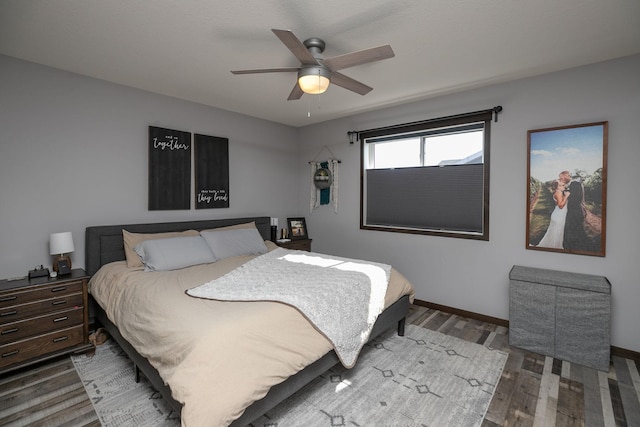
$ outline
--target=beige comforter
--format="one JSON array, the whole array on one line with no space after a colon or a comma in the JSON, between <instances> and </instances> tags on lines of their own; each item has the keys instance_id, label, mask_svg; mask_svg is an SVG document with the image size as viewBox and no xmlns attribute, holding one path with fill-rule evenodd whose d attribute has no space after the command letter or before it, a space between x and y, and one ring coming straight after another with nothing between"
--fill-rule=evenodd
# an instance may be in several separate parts
<instances>
[{"instance_id":1,"label":"beige comforter","mask_svg":"<svg viewBox=\"0 0 640 427\"><path fill-rule=\"evenodd\" d=\"M158 371L163 379L171 388L174 399L183 404L181 417L183 426L225 426L238 418L249 405L264 396L272 386L279 383L319 358L332 349L330 342L309 323L296 309L284 304L272 302L225 302L192 298L185 294L186 290L221 276L253 258L253 256L240 256L178 270L161 272L144 272L142 268L128 268L124 261L105 265L93 276L89 284L90 292L102 307L111 321L117 325L122 334ZM401 274L393 269L385 300L385 308L407 293L413 300L413 288Z\"/></svg>"}]
</instances>

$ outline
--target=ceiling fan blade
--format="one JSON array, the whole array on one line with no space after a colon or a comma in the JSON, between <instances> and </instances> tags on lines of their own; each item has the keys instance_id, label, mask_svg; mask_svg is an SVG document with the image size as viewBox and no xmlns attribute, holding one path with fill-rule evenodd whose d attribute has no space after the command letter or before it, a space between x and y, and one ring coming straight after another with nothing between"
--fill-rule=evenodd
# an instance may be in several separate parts
<instances>
[{"instance_id":1,"label":"ceiling fan blade","mask_svg":"<svg viewBox=\"0 0 640 427\"><path fill-rule=\"evenodd\" d=\"M296 83L294 87L288 97L287 100L296 100L301 98L303 94L304 93L300 87L296 81Z\"/></svg>"},{"instance_id":2,"label":"ceiling fan blade","mask_svg":"<svg viewBox=\"0 0 640 427\"><path fill-rule=\"evenodd\" d=\"M317 65L318 61L309 51L299 39L289 30L284 30L272 29L272 31L303 65Z\"/></svg>"},{"instance_id":3,"label":"ceiling fan blade","mask_svg":"<svg viewBox=\"0 0 640 427\"><path fill-rule=\"evenodd\" d=\"M322 62L332 71L334 71L354 66L390 58L394 57L395 55L390 45L385 45L377 47L366 49L326 59Z\"/></svg>"},{"instance_id":4,"label":"ceiling fan blade","mask_svg":"<svg viewBox=\"0 0 640 427\"><path fill-rule=\"evenodd\" d=\"M357 93L361 95L365 95L370 92L373 88L364 84L345 75L338 72L333 72L330 79L331 83Z\"/></svg>"},{"instance_id":5,"label":"ceiling fan blade","mask_svg":"<svg viewBox=\"0 0 640 427\"><path fill-rule=\"evenodd\" d=\"M236 75L241 74L249 74L266 73L289 72L298 72L300 68L298 67L289 67L285 68L280 68L264 69L242 70L232 70L231 73Z\"/></svg>"}]
</instances>

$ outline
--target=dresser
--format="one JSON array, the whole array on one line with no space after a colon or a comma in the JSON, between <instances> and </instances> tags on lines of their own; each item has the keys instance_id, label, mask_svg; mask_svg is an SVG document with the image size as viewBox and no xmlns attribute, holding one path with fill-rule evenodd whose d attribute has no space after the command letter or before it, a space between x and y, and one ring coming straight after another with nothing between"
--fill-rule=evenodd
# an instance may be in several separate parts
<instances>
[{"instance_id":1,"label":"dresser","mask_svg":"<svg viewBox=\"0 0 640 427\"><path fill-rule=\"evenodd\" d=\"M87 284L89 277L82 269L73 269L71 274L54 278L45 277L30 279L25 278L16 280L0 280L0 374L40 361L68 353L85 351L93 347L88 340L88 303Z\"/></svg>"}]
</instances>

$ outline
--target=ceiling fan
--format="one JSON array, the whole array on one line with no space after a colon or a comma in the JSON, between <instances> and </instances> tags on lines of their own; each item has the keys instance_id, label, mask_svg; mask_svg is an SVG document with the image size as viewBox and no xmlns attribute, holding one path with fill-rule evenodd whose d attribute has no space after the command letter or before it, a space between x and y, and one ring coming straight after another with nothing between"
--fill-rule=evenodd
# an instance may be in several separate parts
<instances>
[{"instance_id":1,"label":"ceiling fan","mask_svg":"<svg viewBox=\"0 0 640 427\"><path fill-rule=\"evenodd\" d=\"M301 63L300 67L242 70L235 70L230 72L234 74L244 74L290 72L298 72L298 81L289 95L288 100L296 100L301 98L303 93L318 94L325 92L331 83L362 95L369 93L373 88L364 84L341 73L338 70L394 57L394 53L390 45L385 45L353 52L325 59L321 58L325 47L325 42L318 38L310 38L302 42L289 30L272 29L273 32Z\"/></svg>"}]
</instances>

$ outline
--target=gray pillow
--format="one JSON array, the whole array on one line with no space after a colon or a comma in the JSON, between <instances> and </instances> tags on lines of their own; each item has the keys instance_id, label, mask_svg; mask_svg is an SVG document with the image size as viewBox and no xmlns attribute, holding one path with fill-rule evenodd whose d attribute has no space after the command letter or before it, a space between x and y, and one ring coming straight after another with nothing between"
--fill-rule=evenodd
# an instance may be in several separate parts
<instances>
[{"instance_id":1,"label":"gray pillow","mask_svg":"<svg viewBox=\"0 0 640 427\"><path fill-rule=\"evenodd\" d=\"M203 238L199 235L193 236L176 237L145 240L134 247L134 251L139 255L145 267L145 271L159 271L179 269L195 265L215 262L216 258Z\"/></svg>"},{"instance_id":2,"label":"gray pillow","mask_svg":"<svg viewBox=\"0 0 640 427\"><path fill-rule=\"evenodd\" d=\"M245 255L257 255L266 253L268 250L261 235L257 229L252 228L240 229L215 231L201 231L201 235L209 246L217 261L218 260L234 256Z\"/></svg>"}]
</instances>

